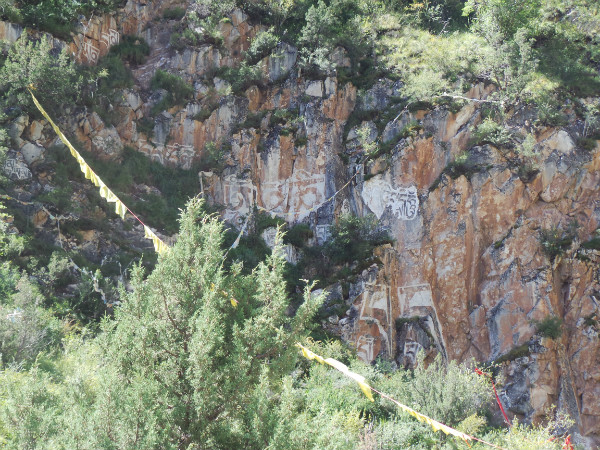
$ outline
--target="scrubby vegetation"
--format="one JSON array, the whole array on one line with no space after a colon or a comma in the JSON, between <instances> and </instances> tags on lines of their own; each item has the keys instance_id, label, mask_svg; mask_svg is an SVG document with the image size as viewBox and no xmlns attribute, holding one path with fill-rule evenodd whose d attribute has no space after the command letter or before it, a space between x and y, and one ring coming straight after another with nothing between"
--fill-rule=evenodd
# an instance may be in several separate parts
<instances>
[{"instance_id":1,"label":"scrubby vegetation","mask_svg":"<svg viewBox=\"0 0 600 450\"><path fill-rule=\"evenodd\" d=\"M133 270L131 292L122 292L123 302L112 320L105 320L95 338L70 331L49 311L36 307L42 300L34 287L14 275L5 290L12 295L0 302L1 308L16 312L0 318L0 332L15 337L27 325L27 338L36 340L27 345L28 352L21 351L14 340L2 340L3 362L0 371L0 439L7 448L144 448L189 448L210 443L210 448L277 448L284 449L327 448L363 448L366 441L390 448L422 448L424 444L445 448L466 448L466 443L450 440L399 411L395 405L378 397L374 403L365 398L353 381L328 367L301 360L294 342L304 341L312 327L311 320L323 298L305 291L302 304L293 317L286 314L289 303L283 278L284 264L280 250L275 251L249 275L242 275L235 264L229 272L222 269L222 226L215 217L203 217L203 203L193 199L181 219L181 238L146 278L140 266ZM369 383L436 419L500 445L511 444L510 449L533 448L541 441L548 448L560 448L561 443L551 443L550 427L529 429L518 426L508 430L486 431L485 410L490 404L491 392L486 380L467 367L437 360L426 369L421 361L414 372L388 372L358 362L350 351L338 342L324 343L309 342L312 349L325 356L334 357L368 378ZM55 264L52 279L58 280L66 268ZM237 298L237 308L230 305L229 294Z\"/></svg>"},{"instance_id":2,"label":"scrubby vegetation","mask_svg":"<svg viewBox=\"0 0 600 450\"><path fill-rule=\"evenodd\" d=\"M559 317L553 316L548 316L540 321L534 321L533 324L535 325L537 333L544 337L547 337L552 339L556 339L560 337L562 333L562 321Z\"/></svg>"},{"instance_id":3,"label":"scrubby vegetation","mask_svg":"<svg viewBox=\"0 0 600 450\"><path fill-rule=\"evenodd\" d=\"M109 54L118 56L123 60L135 65L138 65L143 63L150 52L150 48L147 42L143 38L131 35L123 36L118 44L112 46Z\"/></svg>"},{"instance_id":4,"label":"scrubby vegetation","mask_svg":"<svg viewBox=\"0 0 600 450\"><path fill-rule=\"evenodd\" d=\"M545 254L553 261L558 257L564 254L572 246L573 242L577 235L577 222L571 222L564 228L562 228L555 226L549 229L544 229L540 230L540 243Z\"/></svg>"},{"instance_id":5,"label":"scrubby vegetation","mask_svg":"<svg viewBox=\"0 0 600 450\"><path fill-rule=\"evenodd\" d=\"M34 227L29 209L9 202L11 215L0 214L0 447L74 449L323 449L467 449L467 445L410 418L385 399L367 400L351 380L326 366L299 359L296 341L307 342L317 353L340 360L381 390L437 420L507 449L562 448L557 427L498 427L491 418L490 385L469 366L437 358L427 366L422 356L413 370L395 370L389 361L366 366L340 340L311 341L322 336L323 297L309 292L339 282L343 290L365 270L381 264L376 248L394 242L374 216L344 215L332 226L328 240L318 242L307 222L290 226L264 212L253 211L245 234L224 227L204 202L192 198L200 191L199 171L226 173L231 142L222 137L207 143L189 171L165 166L128 147L110 163L76 145L92 168L147 224L167 234L180 233L174 248L160 258L112 238L123 249L108 261L92 261L85 252L63 248L63 239L83 241L85 231L111 232L112 211L94 190L81 189L75 197L73 186L86 184L78 165L60 145L48 149L39 172L48 176L48 188L22 190L30 205L42 207L56 222L58 242ZM239 6L261 29L239 56L240 64L209 70L195 87L175 73L157 69L145 94L157 99L149 114L136 116L137 128L150 142L161 112L193 103L196 121L206 121L220 105L219 96L242 95L250 86L267 84L262 61L285 42L298 47L298 61L291 78L332 79L357 86L359 99L382 78L398 83L398 91L383 110L356 108L345 125L345 136L356 129L362 161L393 157L402 143L432 135L422 122L410 120L385 143L371 137L371 126L380 135L397 114L436 109L455 113L468 102L464 94L476 83L483 83L491 93L480 107L483 121L472 126L471 147L450 161L440 177L472 176L486 169L475 162L474 146L494 145L524 183L538 174L534 134L514 134L506 118L508 110L526 110L533 126L561 127L575 117L582 129L575 143L584 157L596 149L600 131L600 80L600 14L593 0L434 0L425 2L348 0L197 0L188 10L175 6L155 19L172 28L169 52L210 45L223 51L222 25L232 21L231 11ZM124 35L94 67L78 66L49 37L27 32L14 44L0 46L0 168L12 143L7 132L10 121L24 114L39 119L27 89L31 87L45 107L66 124L85 108L98 114L107 126L121 123L120 105L134 84L132 70L145 63L151 49L143 37ZM68 40L84 16L117 10L122 0L66 1L0 0L0 18ZM270 128L275 136L291 136L298 150L308 143L303 127L306 105L320 101L307 95L290 101L291 108L249 112L232 130ZM539 230L540 248L552 262L569 251L577 241L576 224ZM282 246L270 249L260 234L273 226L285 233L279 244L293 245L298 264L284 263ZM564 327L558 317L532 322L538 336L559 339ZM499 356L498 364L531 354L528 343ZM598 236L581 243L580 251L593 252L600 248ZM598 321L590 315L585 324L596 327ZM227 86L217 93L217 77ZM340 156L347 164L351 157L342 150ZM74 214L61 222L54 216ZM134 227L126 221L122 233ZM0 176L0 189L9 183Z\"/></svg>"},{"instance_id":6,"label":"scrubby vegetation","mask_svg":"<svg viewBox=\"0 0 600 450\"><path fill-rule=\"evenodd\" d=\"M80 1L58 0L44 1L24 0L20 1L10 0L0 0L0 19L18 23L48 32L59 37L68 39L71 32L75 30L78 19L81 14L88 16L94 13L110 12L125 3L121 0L98 0Z\"/></svg>"},{"instance_id":7,"label":"scrubby vegetation","mask_svg":"<svg viewBox=\"0 0 600 450\"><path fill-rule=\"evenodd\" d=\"M167 91L161 101L156 104L152 109L152 114L154 115L175 105L183 105L184 103L192 98L194 92L193 87L184 81L181 77L159 69L157 70L150 83L151 88L155 90L160 89Z\"/></svg>"}]
</instances>

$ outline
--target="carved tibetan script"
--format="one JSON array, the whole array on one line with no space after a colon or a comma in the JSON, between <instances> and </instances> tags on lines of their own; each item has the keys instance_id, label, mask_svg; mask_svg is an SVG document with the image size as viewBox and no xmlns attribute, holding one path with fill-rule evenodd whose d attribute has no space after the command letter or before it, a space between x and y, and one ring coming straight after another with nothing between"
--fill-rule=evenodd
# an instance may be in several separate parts
<instances>
[{"instance_id":1,"label":"carved tibetan script","mask_svg":"<svg viewBox=\"0 0 600 450\"><path fill-rule=\"evenodd\" d=\"M118 44L120 39L120 36L118 31L110 28L108 33L104 32L101 33L101 36L100 43L105 45L109 48L113 45Z\"/></svg>"},{"instance_id":2,"label":"carved tibetan script","mask_svg":"<svg viewBox=\"0 0 600 450\"><path fill-rule=\"evenodd\" d=\"M416 187L412 186L405 188L395 188L388 182L379 176L365 182L361 195L363 200L372 212L380 219L388 207L392 214L399 219L404 220L411 220L415 219L418 213L419 203Z\"/></svg>"}]
</instances>

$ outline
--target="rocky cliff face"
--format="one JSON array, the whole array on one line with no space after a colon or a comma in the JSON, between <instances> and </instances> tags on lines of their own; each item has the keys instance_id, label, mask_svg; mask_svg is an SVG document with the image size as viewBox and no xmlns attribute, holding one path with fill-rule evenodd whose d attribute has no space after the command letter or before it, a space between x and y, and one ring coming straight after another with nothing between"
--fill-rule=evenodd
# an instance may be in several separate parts
<instances>
[{"instance_id":1,"label":"rocky cliff face","mask_svg":"<svg viewBox=\"0 0 600 450\"><path fill-rule=\"evenodd\" d=\"M471 146L473 130L481 121L481 108L492 88L477 84L458 108L435 107L409 110L395 100L402 95L402 84L383 79L370 89L362 91L333 75L317 80L304 78L296 66L297 50L283 42L262 63L264 80L233 96L227 82L214 75L220 67L238 65L253 36L259 31L240 10L221 23L223 46L204 45L175 52L169 44L171 22L153 22L170 3L166 1L147 4L131 1L117 14L90 18L68 46L80 63L95 64L124 33L141 35L152 45L148 63L134 69L136 88L122 91L122 102L113 107L122 119L115 126L104 123L97 114L81 114L72 121L72 131L87 148L116 160L125 144L165 164L189 168L216 147L223 151L223 162L216 171L208 167L200 173L205 194L212 203L223 205L223 218L239 227L255 205L294 223L307 223L320 243L328 239L330 226L344 211L359 215L374 214L395 241L375 250L381 264L365 269L348 288L330 287L348 305L345 316L331 316L326 326L352 344L365 362L384 356L402 366L412 365L419 350L448 359L498 362L507 379L500 398L511 412L528 420L540 420L552 404L568 409L589 446L600 437L600 346L598 322L600 315L600 252L586 245L600 226L600 145L589 151L575 145L584 127L566 106L570 125L560 128L531 126L528 110L509 111L507 122L514 134L536 138L526 166L517 149L499 148L489 144ZM55 139L45 123L22 118L12 127L16 145L4 170L17 180L36 177L35 162L44 158L44 148ZM194 86L195 100L184 106L172 108L152 117L153 133L143 134L138 126L162 95L149 90L149 80L158 68L179 74ZM390 150L367 160L356 132L361 124L371 129L371 137ZM448 171L448 165L469 149L464 174ZM15 40L23 30L2 22L0 39ZM560 317L560 335L546 332L540 324L550 317ZM548 252L554 240L561 242L561 252ZM338 66L348 63L340 48Z\"/></svg>"}]
</instances>

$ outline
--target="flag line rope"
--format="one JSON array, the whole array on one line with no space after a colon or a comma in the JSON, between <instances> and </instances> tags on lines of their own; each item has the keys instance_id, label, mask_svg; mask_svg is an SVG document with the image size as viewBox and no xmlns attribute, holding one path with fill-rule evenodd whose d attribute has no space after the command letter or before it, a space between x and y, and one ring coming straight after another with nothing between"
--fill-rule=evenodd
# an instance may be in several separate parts
<instances>
[{"instance_id":1,"label":"flag line rope","mask_svg":"<svg viewBox=\"0 0 600 450\"><path fill-rule=\"evenodd\" d=\"M472 440L477 441L496 449L501 450L507 449L459 431L420 413L367 384L365 377L349 370L347 366L333 358L323 358L297 342L296 346L300 348L304 357L310 360L314 359L323 364L329 365L342 373L347 377L356 381L362 391L370 400L374 401L372 391L395 404L418 420L431 426L434 431L442 431L446 434L461 438L467 443ZM90 180L95 186L100 188L100 195L110 203L115 203L115 213L124 219L125 213L129 212L144 228L146 238L152 240L156 252L160 254L166 252L169 248L139 217L116 196L97 175L73 146L37 100L30 85L28 88L34 103L41 113L48 121L60 139L69 148L71 155L80 163L80 168L86 179ZM258 206L257 208L271 214L288 216L316 210L332 200L356 178L361 171L358 167L353 176L339 189L331 196L319 204L301 212L280 213ZM220 290L222 294L227 297L235 309L239 302L224 290ZM235 243L237 244L247 225L247 220ZM5 198L20 201L9 197L1 195ZM215 284L210 287L215 291Z\"/></svg>"},{"instance_id":2,"label":"flag line rope","mask_svg":"<svg viewBox=\"0 0 600 450\"><path fill-rule=\"evenodd\" d=\"M110 203L115 203L115 213L120 216L123 221L127 211L144 227L144 237L152 241L155 251L159 254L166 252L169 248L156 234L113 193L93 170L61 131L41 105L33 93L32 86L29 86L28 89L32 97L34 103L42 115L47 119L54 130L63 143L68 147L72 156L76 159L80 166L80 168L86 179L90 180L99 190L100 196Z\"/></svg>"}]
</instances>

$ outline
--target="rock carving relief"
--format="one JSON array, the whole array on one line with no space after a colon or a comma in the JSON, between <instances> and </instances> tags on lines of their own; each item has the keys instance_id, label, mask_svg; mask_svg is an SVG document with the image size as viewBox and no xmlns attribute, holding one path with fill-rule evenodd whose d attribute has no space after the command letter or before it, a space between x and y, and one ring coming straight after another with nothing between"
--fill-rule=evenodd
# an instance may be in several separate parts
<instances>
[{"instance_id":1,"label":"rock carving relief","mask_svg":"<svg viewBox=\"0 0 600 450\"><path fill-rule=\"evenodd\" d=\"M176 144L169 144L165 146L165 152L167 160L172 163L186 170L191 168L194 159L196 155L196 151L192 145L182 144L174 143Z\"/></svg>"},{"instance_id":2,"label":"rock carving relief","mask_svg":"<svg viewBox=\"0 0 600 450\"><path fill-rule=\"evenodd\" d=\"M393 188L390 183L384 180L380 175L365 182L361 194L362 199L372 212L376 215L379 220L388 207L393 215L399 219L404 220L412 220L416 218L418 212L419 202L416 187L412 186L407 188Z\"/></svg>"},{"instance_id":3,"label":"rock carving relief","mask_svg":"<svg viewBox=\"0 0 600 450\"><path fill-rule=\"evenodd\" d=\"M164 165L165 162L164 155L160 148L150 143L143 139L138 139L138 149L150 157L151 160L157 162Z\"/></svg>"},{"instance_id":4,"label":"rock carving relief","mask_svg":"<svg viewBox=\"0 0 600 450\"><path fill-rule=\"evenodd\" d=\"M315 230L315 236L317 243L317 245L322 245L327 241L328 241L331 236L331 226L329 225L316 225Z\"/></svg>"},{"instance_id":5,"label":"rock carving relief","mask_svg":"<svg viewBox=\"0 0 600 450\"><path fill-rule=\"evenodd\" d=\"M120 39L120 36L118 31L114 29L109 29L109 33L103 32L101 34L100 43L105 45L108 48L119 43Z\"/></svg>"},{"instance_id":6,"label":"rock carving relief","mask_svg":"<svg viewBox=\"0 0 600 450\"><path fill-rule=\"evenodd\" d=\"M414 315L425 312L425 314L428 314L430 308L434 308L431 290L429 283L408 285L397 288L399 307L401 315L407 316Z\"/></svg>"},{"instance_id":7,"label":"rock carving relief","mask_svg":"<svg viewBox=\"0 0 600 450\"><path fill-rule=\"evenodd\" d=\"M224 176L222 181L223 191L223 202L226 206L224 214L224 219L233 223L241 217L249 214L255 202L256 194L256 188L250 179L238 179L236 174Z\"/></svg>"},{"instance_id":8,"label":"rock carving relief","mask_svg":"<svg viewBox=\"0 0 600 450\"><path fill-rule=\"evenodd\" d=\"M398 307L400 313L400 317L409 318L421 317L423 325L434 339L434 344L445 359L446 355L445 344L441 325L438 319L436 308L433 301L431 288L428 283L419 283L419 284L405 285L397 288ZM407 358L414 364L414 359L411 355L415 347L407 339L404 344L404 357ZM409 353L405 353L408 349Z\"/></svg>"},{"instance_id":9,"label":"rock carving relief","mask_svg":"<svg viewBox=\"0 0 600 450\"><path fill-rule=\"evenodd\" d=\"M97 63L99 56L100 52L98 48L93 45L89 40L85 40L85 38L84 37L83 46L83 53L88 63L92 63L93 64Z\"/></svg>"},{"instance_id":10,"label":"rock carving relief","mask_svg":"<svg viewBox=\"0 0 600 450\"><path fill-rule=\"evenodd\" d=\"M371 336L367 335L360 335L357 340L357 353L359 358L366 362L370 362L374 360L376 356L374 349L375 338Z\"/></svg>"},{"instance_id":11,"label":"rock carving relief","mask_svg":"<svg viewBox=\"0 0 600 450\"><path fill-rule=\"evenodd\" d=\"M392 321L390 291L389 286L372 283L365 283L365 289L362 295L362 303L359 318L357 322L356 343L357 341L357 354L364 362L371 362L380 354L391 355L392 349Z\"/></svg>"},{"instance_id":12,"label":"rock carving relief","mask_svg":"<svg viewBox=\"0 0 600 450\"><path fill-rule=\"evenodd\" d=\"M419 352L423 350L423 346L419 342L411 341L406 340L404 344L403 353L404 357L408 360L410 366L414 366L417 360L417 356Z\"/></svg>"},{"instance_id":13,"label":"rock carving relief","mask_svg":"<svg viewBox=\"0 0 600 450\"><path fill-rule=\"evenodd\" d=\"M4 165L3 170L7 177L14 180L25 180L31 178L32 174L28 167L22 162L14 158L9 158L11 159L7 159Z\"/></svg>"},{"instance_id":14,"label":"rock carving relief","mask_svg":"<svg viewBox=\"0 0 600 450\"><path fill-rule=\"evenodd\" d=\"M195 157L197 156L195 148L191 145L175 143L164 146L151 143L143 139L138 139L138 149L146 154L154 161L156 161L162 164L170 164L185 169L190 169Z\"/></svg>"},{"instance_id":15,"label":"rock carving relief","mask_svg":"<svg viewBox=\"0 0 600 450\"><path fill-rule=\"evenodd\" d=\"M312 210L325 200L325 174L312 174L304 170L299 170L294 172L290 178L279 181L266 182L262 183L261 198L265 209L276 213L289 215L291 220L299 220L309 215Z\"/></svg>"}]
</instances>

